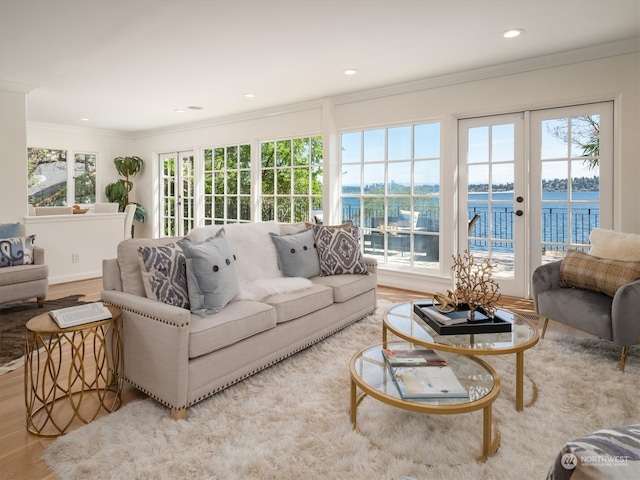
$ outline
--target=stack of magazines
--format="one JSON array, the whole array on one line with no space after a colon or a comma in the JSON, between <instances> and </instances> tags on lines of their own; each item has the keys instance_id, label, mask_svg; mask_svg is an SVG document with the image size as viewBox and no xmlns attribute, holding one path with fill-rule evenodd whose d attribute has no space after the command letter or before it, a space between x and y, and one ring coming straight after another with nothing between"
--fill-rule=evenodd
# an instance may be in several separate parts
<instances>
[{"instance_id":1,"label":"stack of magazines","mask_svg":"<svg viewBox=\"0 0 640 480\"><path fill-rule=\"evenodd\" d=\"M66 328L106 319L112 318L111 312L108 309L102 302L97 302L59 309L49 312L50 316L57 324L61 328Z\"/></svg>"},{"instance_id":2,"label":"stack of magazines","mask_svg":"<svg viewBox=\"0 0 640 480\"><path fill-rule=\"evenodd\" d=\"M462 386L452 370L447 364L435 351L426 349L402 350L383 349L382 353L393 380L400 394L403 399L454 398L468 398L467 390Z\"/></svg>"}]
</instances>

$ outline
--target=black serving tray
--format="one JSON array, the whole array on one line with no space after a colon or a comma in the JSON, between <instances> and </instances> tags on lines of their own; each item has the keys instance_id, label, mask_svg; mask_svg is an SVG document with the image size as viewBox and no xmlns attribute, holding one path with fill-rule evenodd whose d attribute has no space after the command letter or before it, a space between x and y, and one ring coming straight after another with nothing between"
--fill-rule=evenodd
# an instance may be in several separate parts
<instances>
[{"instance_id":1,"label":"black serving tray","mask_svg":"<svg viewBox=\"0 0 640 480\"><path fill-rule=\"evenodd\" d=\"M472 334L495 333L512 332L512 323L497 316L492 317L489 321L469 322L451 325L445 325L432 318L421 310L422 307L428 307L432 306L432 301L426 301L422 302L414 302L413 307L416 314L440 335ZM468 307L462 306L458 310L469 310ZM484 310L478 309L479 312L485 314Z\"/></svg>"}]
</instances>

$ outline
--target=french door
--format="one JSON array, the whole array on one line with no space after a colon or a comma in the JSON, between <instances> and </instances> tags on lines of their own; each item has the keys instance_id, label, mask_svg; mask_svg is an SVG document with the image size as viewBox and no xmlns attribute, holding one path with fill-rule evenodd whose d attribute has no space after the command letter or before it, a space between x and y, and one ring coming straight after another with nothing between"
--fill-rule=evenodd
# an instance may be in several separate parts
<instances>
[{"instance_id":1,"label":"french door","mask_svg":"<svg viewBox=\"0 0 640 480\"><path fill-rule=\"evenodd\" d=\"M161 236L184 236L194 227L195 217L194 209L195 205L194 151L189 151L164 153L159 155L160 169L160 183L163 187L160 193L160 228Z\"/></svg>"},{"instance_id":2,"label":"french door","mask_svg":"<svg viewBox=\"0 0 640 480\"><path fill-rule=\"evenodd\" d=\"M588 249L589 233L596 227L611 228L613 216L613 102L602 103L459 120L459 210L458 237L460 254L467 248L478 262L488 258L494 266L493 276L499 283L502 294L526 298L530 297L530 279L532 271L543 263L561 259L568 248Z\"/></svg>"}]
</instances>

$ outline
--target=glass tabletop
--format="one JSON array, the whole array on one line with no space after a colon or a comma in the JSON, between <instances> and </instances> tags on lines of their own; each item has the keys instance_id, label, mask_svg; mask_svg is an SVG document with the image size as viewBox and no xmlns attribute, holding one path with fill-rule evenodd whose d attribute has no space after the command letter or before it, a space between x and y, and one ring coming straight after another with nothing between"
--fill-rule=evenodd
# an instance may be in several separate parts
<instances>
[{"instance_id":1,"label":"glass tabletop","mask_svg":"<svg viewBox=\"0 0 640 480\"><path fill-rule=\"evenodd\" d=\"M482 353L486 354L516 352L524 350L536 344L539 338L538 329L526 319L506 310L497 310L496 315L512 324L512 332L469 334L445 335L439 334L414 312L413 303L424 303L425 301L416 302L407 302L393 306L384 315L384 324L390 330L405 339L428 345L450 346L459 349L469 350L476 354Z\"/></svg>"},{"instance_id":2,"label":"glass tabletop","mask_svg":"<svg viewBox=\"0 0 640 480\"><path fill-rule=\"evenodd\" d=\"M480 359L450 352L438 351L438 355L444 359L452 370L459 381L469 394L468 398L435 398L403 400L399 393L397 388L385 363L382 353L382 345L378 344L363 350L352 359L352 371L358 378L362 382L382 395L395 399L399 402L407 402L433 406L452 406L468 404L484 398L492 392L496 383L493 369ZM387 348L402 350L422 348L405 342L387 343Z\"/></svg>"}]
</instances>

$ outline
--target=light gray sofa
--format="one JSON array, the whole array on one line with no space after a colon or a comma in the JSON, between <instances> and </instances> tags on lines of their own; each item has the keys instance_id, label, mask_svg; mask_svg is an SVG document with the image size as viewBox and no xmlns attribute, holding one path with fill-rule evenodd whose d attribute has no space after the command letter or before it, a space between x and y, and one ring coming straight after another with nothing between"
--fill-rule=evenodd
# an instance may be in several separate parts
<instances>
[{"instance_id":1,"label":"light gray sofa","mask_svg":"<svg viewBox=\"0 0 640 480\"><path fill-rule=\"evenodd\" d=\"M377 260L364 256L368 271L366 275L340 275L311 277L308 288L298 291L272 295L260 300L234 300L217 313L202 317L185 309L146 298L137 252L139 246L164 245L175 242L180 238L129 239L118 245L118 259L103 260L103 290L101 296L105 303L120 307L123 311L125 379L137 388L171 409L173 419L185 418L187 408L229 386L319 341L371 313L376 307L376 276ZM256 223L229 226L251 237ZM191 239L200 240L209 235L206 226L202 232L190 232ZM274 248L268 235L263 251L255 253L265 256L266 249ZM287 226L277 226L284 232ZM250 244L242 248L252 248Z\"/></svg>"},{"instance_id":2,"label":"light gray sofa","mask_svg":"<svg viewBox=\"0 0 640 480\"><path fill-rule=\"evenodd\" d=\"M48 279L49 271L48 267L45 263L45 250L41 247L35 246L33 250L33 264L25 265L17 265L0 268L0 304L35 299L40 307L44 304L48 291ZM20 224L20 229L19 234L25 237L25 231L24 224Z\"/></svg>"}]
</instances>

